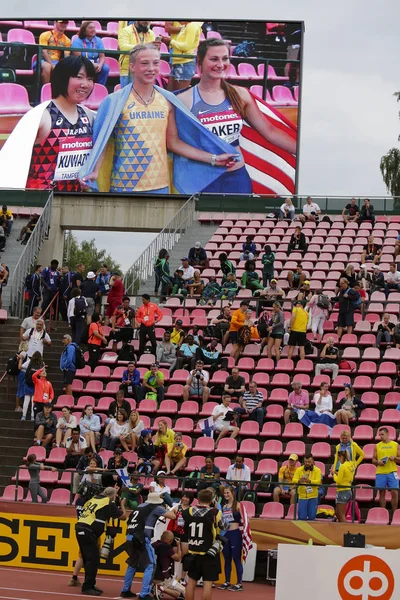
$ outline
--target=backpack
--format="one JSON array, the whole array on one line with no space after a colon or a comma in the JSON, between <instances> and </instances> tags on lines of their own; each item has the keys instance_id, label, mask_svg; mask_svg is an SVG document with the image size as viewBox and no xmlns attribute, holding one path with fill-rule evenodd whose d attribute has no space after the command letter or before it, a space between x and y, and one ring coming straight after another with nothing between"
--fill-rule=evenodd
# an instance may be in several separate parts
<instances>
[{"instance_id":1,"label":"backpack","mask_svg":"<svg viewBox=\"0 0 400 600\"><path fill-rule=\"evenodd\" d=\"M0 68L0 83L15 83L16 81L16 76L15 72L11 69L7 68Z\"/></svg>"},{"instance_id":2,"label":"backpack","mask_svg":"<svg viewBox=\"0 0 400 600\"><path fill-rule=\"evenodd\" d=\"M133 346L129 344L125 344L121 349L118 354L118 360L121 361L135 362L136 360L135 350L134 350Z\"/></svg>"},{"instance_id":3,"label":"backpack","mask_svg":"<svg viewBox=\"0 0 400 600\"><path fill-rule=\"evenodd\" d=\"M3 47L3 54L0 58L0 67L4 67L15 70L16 69L26 70L31 68L31 66L26 46L18 44L11 45Z\"/></svg>"},{"instance_id":4,"label":"backpack","mask_svg":"<svg viewBox=\"0 0 400 600\"><path fill-rule=\"evenodd\" d=\"M34 385L32 377L33 373L36 372L37 369L36 369L31 366L31 363L29 363L25 375L25 382L28 387L33 387Z\"/></svg>"},{"instance_id":5,"label":"backpack","mask_svg":"<svg viewBox=\"0 0 400 600\"><path fill-rule=\"evenodd\" d=\"M26 291L31 291L32 289L32 274L27 274L25 278L24 285Z\"/></svg>"},{"instance_id":6,"label":"backpack","mask_svg":"<svg viewBox=\"0 0 400 600\"><path fill-rule=\"evenodd\" d=\"M77 317L81 317L86 316L87 312L87 308L86 301L84 297L76 297L75 299L74 316Z\"/></svg>"},{"instance_id":7,"label":"backpack","mask_svg":"<svg viewBox=\"0 0 400 600\"><path fill-rule=\"evenodd\" d=\"M12 355L14 356L9 357L7 361L6 371L8 375L16 377L19 374L18 361L17 355Z\"/></svg>"},{"instance_id":8,"label":"backpack","mask_svg":"<svg viewBox=\"0 0 400 600\"><path fill-rule=\"evenodd\" d=\"M187 478L185 480L185 488L192 489L196 489L198 484L198 480L200 480L200 472L197 468L195 471L191 472Z\"/></svg>"},{"instance_id":9,"label":"backpack","mask_svg":"<svg viewBox=\"0 0 400 600\"><path fill-rule=\"evenodd\" d=\"M246 501L251 502L254 504L258 503L257 502L257 495L255 491L253 490L249 490L245 492L243 496L242 501Z\"/></svg>"},{"instance_id":10,"label":"backpack","mask_svg":"<svg viewBox=\"0 0 400 600\"><path fill-rule=\"evenodd\" d=\"M261 478L257 484L257 494L260 493L273 493L273 490L275 486L275 484L271 483L273 480L273 475L268 473L265 473Z\"/></svg>"},{"instance_id":11,"label":"backpack","mask_svg":"<svg viewBox=\"0 0 400 600\"><path fill-rule=\"evenodd\" d=\"M360 509L358 503L358 502L351 500L347 503L346 507L346 511L345 515L347 521L352 522L353 516L353 502L354 504L354 510L355 522L361 523L361 516Z\"/></svg>"},{"instance_id":12,"label":"backpack","mask_svg":"<svg viewBox=\"0 0 400 600\"><path fill-rule=\"evenodd\" d=\"M304 348L305 355L312 355L314 352L314 347L309 340L306 340Z\"/></svg>"},{"instance_id":13,"label":"backpack","mask_svg":"<svg viewBox=\"0 0 400 600\"><path fill-rule=\"evenodd\" d=\"M239 329L237 336L237 339L239 344L244 346L250 343L251 339L251 328L245 325Z\"/></svg>"},{"instance_id":14,"label":"backpack","mask_svg":"<svg viewBox=\"0 0 400 600\"><path fill-rule=\"evenodd\" d=\"M351 300L351 304L354 309L356 309L360 308L362 301L362 300L361 296L359 292L355 292L354 297L355 295L355 299L353 300Z\"/></svg>"},{"instance_id":15,"label":"backpack","mask_svg":"<svg viewBox=\"0 0 400 600\"><path fill-rule=\"evenodd\" d=\"M83 353L80 347L74 342L71 344L74 346L75 350L75 365L76 369L83 369L86 365L86 364Z\"/></svg>"},{"instance_id":16,"label":"backpack","mask_svg":"<svg viewBox=\"0 0 400 600\"><path fill-rule=\"evenodd\" d=\"M256 48L255 42L244 40L236 46L233 52L233 56L237 56L244 57L254 56L254 55Z\"/></svg>"},{"instance_id":17,"label":"backpack","mask_svg":"<svg viewBox=\"0 0 400 600\"><path fill-rule=\"evenodd\" d=\"M317 302L317 306L322 309L329 309L330 303L329 297L324 294L319 294L318 297Z\"/></svg>"}]
</instances>

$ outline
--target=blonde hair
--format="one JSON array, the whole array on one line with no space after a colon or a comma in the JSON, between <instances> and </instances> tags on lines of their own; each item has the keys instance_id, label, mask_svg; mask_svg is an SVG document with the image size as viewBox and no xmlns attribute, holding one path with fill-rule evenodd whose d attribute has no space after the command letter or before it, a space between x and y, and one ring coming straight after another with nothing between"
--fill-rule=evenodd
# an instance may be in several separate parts
<instances>
[{"instance_id":1,"label":"blonde hair","mask_svg":"<svg viewBox=\"0 0 400 600\"><path fill-rule=\"evenodd\" d=\"M154 44L150 43L146 44L139 44L135 46L134 47L130 52L129 55L129 62L134 65L140 52L147 50L153 50L160 54L159 50Z\"/></svg>"}]
</instances>

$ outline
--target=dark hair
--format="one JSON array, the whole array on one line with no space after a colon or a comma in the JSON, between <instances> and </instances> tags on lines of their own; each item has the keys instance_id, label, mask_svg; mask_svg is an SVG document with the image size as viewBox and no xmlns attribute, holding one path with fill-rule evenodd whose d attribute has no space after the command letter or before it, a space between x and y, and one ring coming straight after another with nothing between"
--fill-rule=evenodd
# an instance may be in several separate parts
<instances>
[{"instance_id":1,"label":"dark hair","mask_svg":"<svg viewBox=\"0 0 400 600\"><path fill-rule=\"evenodd\" d=\"M235 489L231 486L226 486L224 490L229 490L231 493L233 497L232 506L232 511L236 512L238 509L238 502L236 497L236 493Z\"/></svg>"},{"instance_id":2,"label":"dark hair","mask_svg":"<svg viewBox=\"0 0 400 600\"><path fill-rule=\"evenodd\" d=\"M67 409L70 413L71 411L71 407L65 406L64 407L63 405L62 410Z\"/></svg>"},{"instance_id":3,"label":"dark hair","mask_svg":"<svg viewBox=\"0 0 400 600\"><path fill-rule=\"evenodd\" d=\"M205 458L205 460L210 459L214 464L214 457L211 455L207 455Z\"/></svg>"},{"instance_id":4,"label":"dark hair","mask_svg":"<svg viewBox=\"0 0 400 600\"><path fill-rule=\"evenodd\" d=\"M31 464L37 459L36 454L32 453L28 455L26 459L26 464L30 465Z\"/></svg>"},{"instance_id":5,"label":"dark hair","mask_svg":"<svg viewBox=\"0 0 400 600\"><path fill-rule=\"evenodd\" d=\"M389 433L388 429L385 427L380 427L378 430L378 432L385 431L383 432Z\"/></svg>"},{"instance_id":6,"label":"dark hair","mask_svg":"<svg viewBox=\"0 0 400 600\"><path fill-rule=\"evenodd\" d=\"M192 491L188 491L186 490L182 493L182 497L185 496L190 500L190 503L191 505L194 499L194 493Z\"/></svg>"},{"instance_id":7,"label":"dark hair","mask_svg":"<svg viewBox=\"0 0 400 600\"><path fill-rule=\"evenodd\" d=\"M83 409L82 412L82 418L86 413L86 409L89 407L93 408L93 405L91 404L86 404Z\"/></svg>"},{"instance_id":8,"label":"dark hair","mask_svg":"<svg viewBox=\"0 0 400 600\"><path fill-rule=\"evenodd\" d=\"M225 253L221 253L219 256L219 260L222 261L226 261L227 259L227 254Z\"/></svg>"},{"instance_id":9,"label":"dark hair","mask_svg":"<svg viewBox=\"0 0 400 600\"><path fill-rule=\"evenodd\" d=\"M39 268L41 268L42 265L38 264L36 265L35 265L34 269L35 273Z\"/></svg>"},{"instance_id":10,"label":"dark hair","mask_svg":"<svg viewBox=\"0 0 400 600\"><path fill-rule=\"evenodd\" d=\"M269 245L265 245L264 248L264 252L269 253L273 252L272 251L271 246Z\"/></svg>"},{"instance_id":11,"label":"dark hair","mask_svg":"<svg viewBox=\"0 0 400 600\"><path fill-rule=\"evenodd\" d=\"M73 289L71 293L71 299L74 298L81 296L81 289L77 287Z\"/></svg>"},{"instance_id":12,"label":"dark hair","mask_svg":"<svg viewBox=\"0 0 400 600\"><path fill-rule=\"evenodd\" d=\"M168 251L164 248L162 249L160 249L158 256L159 259L167 258L168 254Z\"/></svg>"},{"instance_id":13,"label":"dark hair","mask_svg":"<svg viewBox=\"0 0 400 600\"><path fill-rule=\"evenodd\" d=\"M50 264L52 265L56 265L58 268L59 262L57 259L52 259Z\"/></svg>"},{"instance_id":14,"label":"dark hair","mask_svg":"<svg viewBox=\"0 0 400 600\"><path fill-rule=\"evenodd\" d=\"M304 456L304 459L314 459L313 455L309 452L310 453L306 453Z\"/></svg>"},{"instance_id":15,"label":"dark hair","mask_svg":"<svg viewBox=\"0 0 400 600\"><path fill-rule=\"evenodd\" d=\"M230 103L236 112L245 118L245 107L238 91L234 86L226 82L223 78L221 81L221 87ZM197 55L197 62L200 68L209 48L223 46L227 48L229 57L230 46L228 42L224 40L215 38L211 38L202 41L198 46Z\"/></svg>"},{"instance_id":16,"label":"dark hair","mask_svg":"<svg viewBox=\"0 0 400 600\"><path fill-rule=\"evenodd\" d=\"M129 418L128 417L127 412L123 409L118 409L117 414L118 417L118 413L122 415L125 421Z\"/></svg>"},{"instance_id":17,"label":"dark hair","mask_svg":"<svg viewBox=\"0 0 400 600\"><path fill-rule=\"evenodd\" d=\"M338 453L338 457L342 457L343 458L347 461L349 460L349 452L346 450L339 450Z\"/></svg>"},{"instance_id":18,"label":"dark hair","mask_svg":"<svg viewBox=\"0 0 400 600\"><path fill-rule=\"evenodd\" d=\"M122 302L123 302L127 300L130 301L130 297L126 295L124 297L123 295Z\"/></svg>"},{"instance_id":19,"label":"dark hair","mask_svg":"<svg viewBox=\"0 0 400 600\"><path fill-rule=\"evenodd\" d=\"M85 57L79 56L68 56L57 63L54 68L51 75L51 80L52 98L55 99L60 96L67 97L68 91L69 78L77 76L82 67L85 69L87 76L95 81L96 73L93 63Z\"/></svg>"},{"instance_id":20,"label":"dark hair","mask_svg":"<svg viewBox=\"0 0 400 600\"><path fill-rule=\"evenodd\" d=\"M256 262L253 260L247 260L244 267L245 271L251 270L250 269L252 266L255 271L256 267Z\"/></svg>"},{"instance_id":21,"label":"dark hair","mask_svg":"<svg viewBox=\"0 0 400 600\"><path fill-rule=\"evenodd\" d=\"M142 299L146 299L146 300L150 301L150 295L146 293L144 294L142 294Z\"/></svg>"},{"instance_id":22,"label":"dark hair","mask_svg":"<svg viewBox=\"0 0 400 600\"><path fill-rule=\"evenodd\" d=\"M80 430L77 426L75 429L74 427L71 431L71 435L72 434L76 432L79 434L80 434Z\"/></svg>"},{"instance_id":23,"label":"dark hair","mask_svg":"<svg viewBox=\"0 0 400 600\"><path fill-rule=\"evenodd\" d=\"M78 36L80 39L84 39L86 36L86 30L89 25L94 22L89 20L90 21L83 21L78 32Z\"/></svg>"},{"instance_id":24,"label":"dark hair","mask_svg":"<svg viewBox=\"0 0 400 600\"><path fill-rule=\"evenodd\" d=\"M101 320L101 316L100 313L96 313L96 311L92 316L92 322L96 323L97 322Z\"/></svg>"},{"instance_id":25,"label":"dark hair","mask_svg":"<svg viewBox=\"0 0 400 600\"><path fill-rule=\"evenodd\" d=\"M93 453L94 455L94 453L91 447L88 447L84 449L84 455L89 455L87 454Z\"/></svg>"}]
</instances>

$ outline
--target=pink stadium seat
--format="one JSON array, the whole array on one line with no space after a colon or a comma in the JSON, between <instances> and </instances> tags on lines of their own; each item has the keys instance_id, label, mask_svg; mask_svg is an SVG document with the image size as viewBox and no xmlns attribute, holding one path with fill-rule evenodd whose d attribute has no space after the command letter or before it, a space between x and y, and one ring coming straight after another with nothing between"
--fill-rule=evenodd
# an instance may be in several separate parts
<instances>
[{"instance_id":1,"label":"pink stadium seat","mask_svg":"<svg viewBox=\"0 0 400 600\"><path fill-rule=\"evenodd\" d=\"M371 426L367 425L359 425L355 427L353 437L354 440L357 441L361 440L362 441L366 440L367 441L372 441L373 439L373 430Z\"/></svg>"},{"instance_id":2,"label":"pink stadium seat","mask_svg":"<svg viewBox=\"0 0 400 600\"><path fill-rule=\"evenodd\" d=\"M278 473L278 464L276 460L274 459L264 458L259 461L256 472L255 473L256 476L261 476L266 473L268 473L272 475L277 475Z\"/></svg>"},{"instance_id":3,"label":"pink stadium seat","mask_svg":"<svg viewBox=\"0 0 400 600\"><path fill-rule=\"evenodd\" d=\"M311 452L313 454L314 458L318 458L329 459L331 456L331 448L328 442L317 442L312 445Z\"/></svg>"},{"instance_id":4,"label":"pink stadium seat","mask_svg":"<svg viewBox=\"0 0 400 600\"><path fill-rule=\"evenodd\" d=\"M179 410L179 414L184 415L197 415L199 411L199 406L197 402L196 401L192 401L188 400L190 401L184 401L181 405Z\"/></svg>"},{"instance_id":5,"label":"pink stadium seat","mask_svg":"<svg viewBox=\"0 0 400 600\"><path fill-rule=\"evenodd\" d=\"M365 483L362 487L357 486L356 489L356 501L359 502L364 502L373 503L374 491L372 487L366 484Z\"/></svg>"},{"instance_id":6,"label":"pink stadium seat","mask_svg":"<svg viewBox=\"0 0 400 600\"><path fill-rule=\"evenodd\" d=\"M357 390L364 390L369 391L372 387L372 381L370 377L368 376L357 376L354 381L353 387Z\"/></svg>"},{"instance_id":7,"label":"pink stadium seat","mask_svg":"<svg viewBox=\"0 0 400 600\"><path fill-rule=\"evenodd\" d=\"M87 384L85 389L85 393L90 394L98 394L103 392L103 382L98 380L90 380Z\"/></svg>"},{"instance_id":8,"label":"pink stadium seat","mask_svg":"<svg viewBox=\"0 0 400 600\"><path fill-rule=\"evenodd\" d=\"M209 417L212 413L213 410L217 404L216 402L206 402L202 407L200 413L199 411L199 416L204 417Z\"/></svg>"},{"instance_id":9,"label":"pink stadium seat","mask_svg":"<svg viewBox=\"0 0 400 600\"><path fill-rule=\"evenodd\" d=\"M244 63L239 63L238 68L238 73L241 79L260 79L260 77L257 73L253 65L249 63L243 62Z\"/></svg>"},{"instance_id":10,"label":"pink stadium seat","mask_svg":"<svg viewBox=\"0 0 400 600\"><path fill-rule=\"evenodd\" d=\"M250 519L255 517L256 512L256 508L253 502L249 501L246 501L242 500L241 502L241 506L246 510L247 516Z\"/></svg>"},{"instance_id":11,"label":"pink stadium seat","mask_svg":"<svg viewBox=\"0 0 400 600\"><path fill-rule=\"evenodd\" d=\"M286 373L278 373L273 376L273 377L270 384L272 386L287 386L287 388L290 384L290 376Z\"/></svg>"},{"instance_id":12,"label":"pink stadium seat","mask_svg":"<svg viewBox=\"0 0 400 600\"><path fill-rule=\"evenodd\" d=\"M274 371L275 366L274 363L273 359L267 358L260 358L258 362L255 369L257 371L270 372Z\"/></svg>"},{"instance_id":13,"label":"pink stadium seat","mask_svg":"<svg viewBox=\"0 0 400 600\"><path fill-rule=\"evenodd\" d=\"M23 460L26 460L27 456L32 453L36 455L36 460L39 462L44 462L46 459L46 450L44 447L35 445L30 447L27 451L26 455Z\"/></svg>"},{"instance_id":14,"label":"pink stadium seat","mask_svg":"<svg viewBox=\"0 0 400 600\"><path fill-rule=\"evenodd\" d=\"M255 372L252 378L252 380L261 386L268 386L270 382L269 375L266 373L259 372Z\"/></svg>"},{"instance_id":15,"label":"pink stadium seat","mask_svg":"<svg viewBox=\"0 0 400 600\"><path fill-rule=\"evenodd\" d=\"M379 366L378 373L381 375L389 375L396 376L397 372L396 364L393 362L385 361L387 362L382 362Z\"/></svg>"},{"instance_id":16,"label":"pink stadium seat","mask_svg":"<svg viewBox=\"0 0 400 600\"><path fill-rule=\"evenodd\" d=\"M97 412L101 412L102 411L106 413L107 413L111 403L114 401L114 397L101 397L98 402L95 408L96 413Z\"/></svg>"},{"instance_id":17,"label":"pink stadium seat","mask_svg":"<svg viewBox=\"0 0 400 600\"><path fill-rule=\"evenodd\" d=\"M58 448L56 447L51 449L49 456L46 460L45 462L48 463L55 465L63 465L65 460L66 454L66 449L64 448Z\"/></svg>"},{"instance_id":18,"label":"pink stadium seat","mask_svg":"<svg viewBox=\"0 0 400 600\"><path fill-rule=\"evenodd\" d=\"M358 468L356 472L355 479L360 480L362 480L375 481L376 473L376 468L374 465L365 463L361 463Z\"/></svg>"},{"instance_id":19,"label":"pink stadium seat","mask_svg":"<svg viewBox=\"0 0 400 600\"><path fill-rule=\"evenodd\" d=\"M377 409L373 408L367 408L362 411L359 418L359 422L362 423L378 423L379 421L379 412Z\"/></svg>"},{"instance_id":20,"label":"pink stadium seat","mask_svg":"<svg viewBox=\"0 0 400 600\"><path fill-rule=\"evenodd\" d=\"M303 457L306 451L305 445L303 441L296 440L292 440L287 443L286 446L284 453L283 452L284 456L289 456L293 453Z\"/></svg>"},{"instance_id":21,"label":"pink stadium seat","mask_svg":"<svg viewBox=\"0 0 400 600\"><path fill-rule=\"evenodd\" d=\"M393 514L391 525L400 525L400 509L396 509L396 510ZM9 485L8 487L10 487ZM3 497L4 499L4 496Z\"/></svg>"},{"instance_id":22,"label":"pink stadium seat","mask_svg":"<svg viewBox=\"0 0 400 600\"><path fill-rule=\"evenodd\" d=\"M194 424L192 419L188 417L181 417L176 420L176 422L174 428L175 431L178 431L184 433L192 433L194 429Z\"/></svg>"},{"instance_id":23,"label":"pink stadium seat","mask_svg":"<svg viewBox=\"0 0 400 600\"><path fill-rule=\"evenodd\" d=\"M13 501L15 500L15 493L16 489L15 485L9 485L4 488L3 494L0 500L0 501L4 502ZM18 486L17 489L17 501L23 501L24 489L22 486Z\"/></svg>"},{"instance_id":24,"label":"pink stadium seat","mask_svg":"<svg viewBox=\"0 0 400 600\"><path fill-rule=\"evenodd\" d=\"M281 435L281 426L279 423L275 422L265 422L262 429L261 433L261 437L268 437L279 438Z\"/></svg>"},{"instance_id":25,"label":"pink stadium seat","mask_svg":"<svg viewBox=\"0 0 400 600\"><path fill-rule=\"evenodd\" d=\"M390 377L386 376L378 376L375 380L373 387L375 390L387 392L388 391L392 388L392 380Z\"/></svg>"},{"instance_id":26,"label":"pink stadium seat","mask_svg":"<svg viewBox=\"0 0 400 600\"><path fill-rule=\"evenodd\" d=\"M35 44L35 39L34 35L31 31L24 29L9 29L7 36L7 42L20 42L26 44Z\"/></svg>"},{"instance_id":27,"label":"pink stadium seat","mask_svg":"<svg viewBox=\"0 0 400 600\"><path fill-rule=\"evenodd\" d=\"M118 42L115 38L107 37L103 37L102 39L104 46L105 50L118 50Z\"/></svg>"},{"instance_id":28,"label":"pink stadium seat","mask_svg":"<svg viewBox=\"0 0 400 600\"><path fill-rule=\"evenodd\" d=\"M270 502L265 504L264 504L262 512L260 516L261 519L283 519L284 515L284 505L279 502Z\"/></svg>"},{"instance_id":29,"label":"pink stadium seat","mask_svg":"<svg viewBox=\"0 0 400 600\"><path fill-rule=\"evenodd\" d=\"M138 409L140 413L149 414L155 414L157 411L157 403L153 400L145 399L140 402Z\"/></svg>"},{"instance_id":30,"label":"pink stadium seat","mask_svg":"<svg viewBox=\"0 0 400 600\"><path fill-rule=\"evenodd\" d=\"M308 437L314 439L327 439L329 436L329 430L327 426L323 424L321 424L315 423L317 424L313 424L308 434Z\"/></svg>"},{"instance_id":31,"label":"pink stadium seat","mask_svg":"<svg viewBox=\"0 0 400 600\"><path fill-rule=\"evenodd\" d=\"M389 525L389 512L386 508L374 507L369 509L365 523L367 524L384 525Z\"/></svg>"},{"instance_id":32,"label":"pink stadium seat","mask_svg":"<svg viewBox=\"0 0 400 600\"><path fill-rule=\"evenodd\" d=\"M259 440L249 439L244 439L241 443L240 447L238 451L239 454L247 456L253 455L257 456L260 452L260 445L258 441Z\"/></svg>"},{"instance_id":33,"label":"pink stadium seat","mask_svg":"<svg viewBox=\"0 0 400 600\"><path fill-rule=\"evenodd\" d=\"M215 451L216 454L236 454L237 452L237 443L236 439L228 438L224 438L222 439L221 439Z\"/></svg>"},{"instance_id":34,"label":"pink stadium seat","mask_svg":"<svg viewBox=\"0 0 400 600\"><path fill-rule=\"evenodd\" d=\"M47 502L51 505L68 505L71 503L70 496L70 492L68 489L62 488L57 488L52 491L50 498Z\"/></svg>"},{"instance_id":35,"label":"pink stadium seat","mask_svg":"<svg viewBox=\"0 0 400 600\"><path fill-rule=\"evenodd\" d=\"M96 111L99 107L102 101L108 96L108 92L107 88L103 85L98 83L95 83L93 91L89 98L82 103L90 109ZM117 40L112 40L115 41Z\"/></svg>"},{"instance_id":36,"label":"pink stadium seat","mask_svg":"<svg viewBox=\"0 0 400 600\"><path fill-rule=\"evenodd\" d=\"M88 405L95 406L95 398L92 396L83 395L82 397L81 395L76 406L76 410L77 409L83 410L87 404Z\"/></svg>"},{"instance_id":37,"label":"pink stadium seat","mask_svg":"<svg viewBox=\"0 0 400 600\"><path fill-rule=\"evenodd\" d=\"M266 408L266 418L269 419L279 419L283 418L283 408L282 406L273 404L274 405L268 405Z\"/></svg>"},{"instance_id":38,"label":"pink stadium seat","mask_svg":"<svg viewBox=\"0 0 400 600\"><path fill-rule=\"evenodd\" d=\"M183 392L183 385L174 383L174 384L169 385L169 386L166 392L166 395L171 398L182 398Z\"/></svg>"},{"instance_id":39,"label":"pink stadium seat","mask_svg":"<svg viewBox=\"0 0 400 600\"><path fill-rule=\"evenodd\" d=\"M304 436L303 427L301 423L288 423L285 427L284 431L282 435L282 438L291 439L300 439Z\"/></svg>"},{"instance_id":40,"label":"pink stadium seat","mask_svg":"<svg viewBox=\"0 0 400 600\"><path fill-rule=\"evenodd\" d=\"M30 110L31 108L27 91L23 86L15 83L2 83L0 87L0 115L13 114L24 114Z\"/></svg>"},{"instance_id":41,"label":"pink stadium seat","mask_svg":"<svg viewBox=\"0 0 400 600\"><path fill-rule=\"evenodd\" d=\"M388 392L385 396L383 404L385 406L397 406L400 402L400 392Z\"/></svg>"},{"instance_id":42,"label":"pink stadium seat","mask_svg":"<svg viewBox=\"0 0 400 600\"><path fill-rule=\"evenodd\" d=\"M200 470L205 464L204 460L204 456L191 456L185 469L186 472L191 472L196 470L196 469Z\"/></svg>"},{"instance_id":43,"label":"pink stadium seat","mask_svg":"<svg viewBox=\"0 0 400 600\"><path fill-rule=\"evenodd\" d=\"M27 494L23 502L32 503L32 499L30 490L28 490ZM38 502L41 503L42 503L42 501L40 497L38 497ZM48 495L48 491L49 490L45 489L46 496Z\"/></svg>"},{"instance_id":44,"label":"pink stadium seat","mask_svg":"<svg viewBox=\"0 0 400 600\"><path fill-rule=\"evenodd\" d=\"M385 409L382 413L380 421L383 424L393 424L398 426L400 423L400 413L398 410L394 409Z\"/></svg>"},{"instance_id":45,"label":"pink stadium seat","mask_svg":"<svg viewBox=\"0 0 400 600\"><path fill-rule=\"evenodd\" d=\"M196 441L195 445L193 449L193 452L198 453L212 453L214 450L214 441L212 438L206 437L201 437L196 440Z\"/></svg>"},{"instance_id":46,"label":"pink stadium seat","mask_svg":"<svg viewBox=\"0 0 400 600\"><path fill-rule=\"evenodd\" d=\"M176 401L174 400L163 400L160 404L159 408L159 412L161 412L161 414L172 414L174 415L178 413L178 406Z\"/></svg>"},{"instance_id":47,"label":"pink stadium seat","mask_svg":"<svg viewBox=\"0 0 400 600\"><path fill-rule=\"evenodd\" d=\"M74 379L72 383L72 392L75 393L81 393L83 390L83 383L81 380L75 379Z\"/></svg>"},{"instance_id":48,"label":"pink stadium seat","mask_svg":"<svg viewBox=\"0 0 400 600\"><path fill-rule=\"evenodd\" d=\"M263 456L281 456L283 452L283 446L281 441L279 440L267 440L264 444L261 454Z\"/></svg>"},{"instance_id":49,"label":"pink stadium seat","mask_svg":"<svg viewBox=\"0 0 400 600\"><path fill-rule=\"evenodd\" d=\"M55 405L54 404L54 408L61 408L64 406L71 408L74 406L74 397L70 395L65 394L61 394L58 398ZM83 388L83 383L82 386Z\"/></svg>"},{"instance_id":50,"label":"pink stadium seat","mask_svg":"<svg viewBox=\"0 0 400 600\"><path fill-rule=\"evenodd\" d=\"M293 360L289 359L280 359L277 363L275 369L276 372L281 372L286 374L288 373L292 373L294 370L294 364Z\"/></svg>"},{"instance_id":51,"label":"pink stadium seat","mask_svg":"<svg viewBox=\"0 0 400 600\"><path fill-rule=\"evenodd\" d=\"M251 437L258 436L260 432L258 423L254 421L246 421L241 424L239 435L242 436L249 436Z\"/></svg>"}]
</instances>

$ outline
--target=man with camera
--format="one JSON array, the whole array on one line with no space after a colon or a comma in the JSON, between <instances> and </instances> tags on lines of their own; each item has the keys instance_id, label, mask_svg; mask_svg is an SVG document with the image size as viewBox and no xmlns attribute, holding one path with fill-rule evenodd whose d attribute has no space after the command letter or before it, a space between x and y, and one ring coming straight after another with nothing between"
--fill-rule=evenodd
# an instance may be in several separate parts
<instances>
[{"instance_id":1,"label":"man with camera","mask_svg":"<svg viewBox=\"0 0 400 600\"><path fill-rule=\"evenodd\" d=\"M175 432L174 441L172 444L167 444L167 453L165 456L165 465L167 469L167 474L175 475L177 472L185 467L187 461L185 457L187 450L187 446L183 443L182 439L182 433L178 432ZM171 466L173 467L171 470Z\"/></svg>"},{"instance_id":2,"label":"man with camera","mask_svg":"<svg viewBox=\"0 0 400 600\"><path fill-rule=\"evenodd\" d=\"M102 493L94 496L85 504L75 527L77 540L80 550L82 556L85 573L85 579L82 585L82 594L94 596L99 596L104 592L96 587L96 577L99 565L100 557L100 553L98 545L98 540L103 533L107 522L111 519L116 519L125 520L127 515L116 506L115 501L117 494L117 490L113 487L106 487ZM116 532L111 528L107 528L107 534L115 537Z\"/></svg>"},{"instance_id":3,"label":"man with camera","mask_svg":"<svg viewBox=\"0 0 400 600\"><path fill-rule=\"evenodd\" d=\"M215 443L215 447L217 448L219 441L230 433L231 438L236 438L239 432L239 428L236 424L238 414L232 410L230 406L232 400L230 394L223 394L222 399L222 404L215 406L212 412L212 417L214 422L213 429L219 433L218 437Z\"/></svg>"},{"instance_id":4,"label":"man with camera","mask_svg":"<svg viewBox=\"0 0 400 600\"><path fill-rule=\"evenodd\" d=\"M197 396L198 398L202 398L203 405L208 399L210 391L208 386L209 376L208 372L204 370L204 364L202 360L197 360L195 365L195 369L191 371L190 375L187 379L186 384L183 391L183 400L188 401L190 396Z\"/></svg>"},{"instance_id":5,"label":"man with camera","mask_svg":"<svg viewBox=\"0 0 400 600\"><path fill-rule=\"evenodd\" d=\"M311 197L309 195L306 200L306 203L303 208L303 214L299 216L299 220L304 224L307 221L318 222L321 211L319 205L313 202Z\"/></svg>"}]
</instances>

